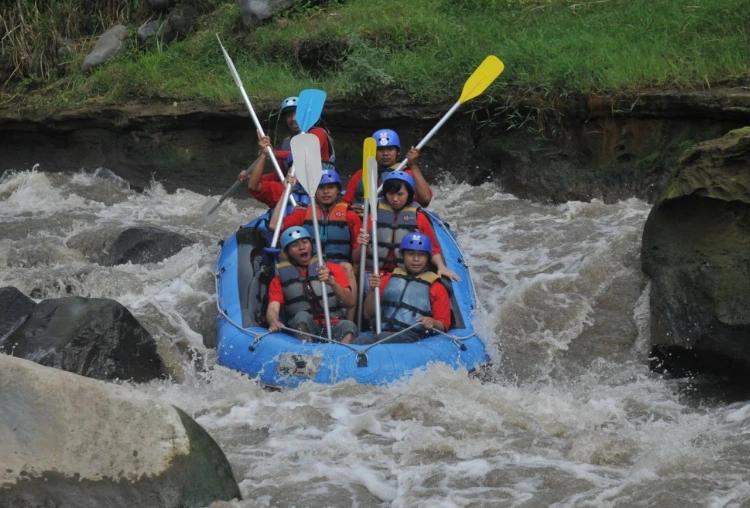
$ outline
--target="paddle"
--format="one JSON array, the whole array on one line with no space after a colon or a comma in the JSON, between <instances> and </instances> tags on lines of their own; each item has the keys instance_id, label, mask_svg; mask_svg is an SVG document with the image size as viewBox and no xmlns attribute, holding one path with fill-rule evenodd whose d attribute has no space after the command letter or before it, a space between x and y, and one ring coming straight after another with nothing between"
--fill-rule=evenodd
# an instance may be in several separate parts
<instances>
[{"instance_id":1,"label":"paddle","mask_svg":"<svg viewBox=\"0 0 750 508\"><path fill-rule=\"evenodd\" d=\"M257 130L263 138L265 134L251 104L238 73L229 55L225 49L217 33L216 37L219 43L228 67L240 92ZM275 156L273 148L269 145L267 148L268 155L281 181L284 182L284 175ZM295 200L291 197L292 204L296 206Z\"/></svg>"},{"instance_id":2,"label":"paddle","mask_svg":"<svg viewBox=\"0 0 750 508\"><path fill-rule=\"evenodd\" d=\"M204 225L208 226L216 222L218 215L218 208L229 195L233 193L238 186L242 182L238 180L222 195L218 201L214 198L208 198L202 208Z\"/></svg>"},{"instance_id":3,"label":"paddle","mask_svg":"<svg viewBox=\"0 0 750 508\"><path fill-rule=\"evenodd\" d=\"M242 182L241 180L237 180L220 198L218 201L214 198L208 198L202 207L203 215L203 221L206 226L213 224L218 219L218 213L217 211L219 207L237 188ZM259 161L257 159L247 170L243 171L243 175Z\"/></svg>"},{"instance_id":4,"label":"paddle","mask_svg":"<svg viewBox=\"0 0 750 508\"><path fill-rule=\"evenodd\" d=\"M319 268L325 266L318 223L315 194L322 176L322 164L320 154L320 141L315 135L302 133L295 136L291 139L291 148L295 167L299 168L298 181L311 197L314 236ZM326 284L322 284L322 297L325 315L326 327L328 340L332 342L332 334Z\"/></svg>"},{"instance_id":5,"label":"paddle","mask_svg":"<svg viewBox=\"0 0 750 508\"><path fill-rule=\"evenodd\" d=\"M320 118L326 99L326 95L324 91L313 89L306 89L300 93L297 104L296 117L297 124L302 134L306 132L315 125ZM281 230L284 214L280 213L278 217L274 232L270 249L272 251L276 249ZM289 199L292 187L287 183L281 202L286 206L287 199ZM293 152L294 165L289 171L290 175L295 175L296 159ZM318 153L318 158L320 158L320 145L318 141L317 147ZM309 193L311 201L315 202L314 195ZM317 182L315 186L317 189Z\"/></svg>"},{"instance_id":6,"label":"paddle","mask_svg":"<svg viewBox=\"0 0 750 508\"><path fill-rule=\"evenodd\" d=\"M378 199L376 192L371 192L369 198L371 213L371 224L372 252L373 266L375 271L379 271L378 247L377 236L377 221ZM374 189L377 187L378 171L378 165L375 156L368 157L368 172L370 189ZM376 290L374 295L375 301L376 329L377 334L381 333L380 291Z\"/></svg>"},{"instance_id":7,"label":"paddle","mask_svg":"<svg viewBox=\"0 0 750 508\"><path fill-rule=\"evenodd\" d=\"M367 229L368 212L369 204L370 188L369 165L369 160L375 158L377 146L375 139L371 137L367 137L364 141L361 179L364 189L364 199L362 224L366 232ZM359 306L357 322L358 329L361 330L363 317L364 307L363 301L364 295L365 272L366 264L366 246L361 246L360 261L360 270L358 294L358 300ZM372 214L377 214L375 209Z\"/></svg>"},{"instance_id":8,"label":"paddle","mask_svg":"<svg viewBox=\"0 0 750 508\"><path fill-rule=\"evenodd\" d=\"M504 66L503 62L493 55L488 56L472 74L465 83L460 98L423 139L418 144L416 148L421 149L434 135L444 124L457 109L464 103L476 97L486 90L489 86L504 70ZM408 162L406 157L395 170L400 170L404 168ZM382 187L378 187L378 192L382 192Z\"/></svg>"}]
</instances>

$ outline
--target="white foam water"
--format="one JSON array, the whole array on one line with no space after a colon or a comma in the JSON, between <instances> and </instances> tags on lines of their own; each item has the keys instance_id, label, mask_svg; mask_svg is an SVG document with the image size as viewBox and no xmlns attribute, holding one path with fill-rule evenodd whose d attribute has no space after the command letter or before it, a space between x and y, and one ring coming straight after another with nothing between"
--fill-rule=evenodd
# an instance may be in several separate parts
<instances>
[{"instance_id":1,"label":"white foam water","mask_svg":"<svg viewBox=\"0 0 750 508\"><path fill-rule=\"evenodd\" d=\"M437 185L432 207L456 232L471 268L480 304L476 325L486 339L495 366L490 381L482 383L438 364L390 387L375 387L346 382L334 386L306 384L295 390L266 392L253 380L215 364L215 355L202 344L213 333L215 309L213 268L218 242L263 211L259 204L237 196L222 204L216 224L203 226L202 205L207 197L183 190L169 194L155 181L144 193L136 193L109 171L51 174L22 169L0 178L0 281L44 298L74 295L112 298L126 305L182 367L180 378L140 385L138 389L183 408L205 427L228 455L245 500L215 506L548 507L693 506L738 507L750 504L747 437L750 427L750 403L723 400L707 382L663 379L648 370L648 282L640 271L640 239L649 204L633 199L610 205L599 202L543 205L517 199L490 183L479 187L450 183ZM183 234L197 243L159 263L105 267L89 261L70 239L105 227L152 226Z\"/></svg>"}]
</instances>

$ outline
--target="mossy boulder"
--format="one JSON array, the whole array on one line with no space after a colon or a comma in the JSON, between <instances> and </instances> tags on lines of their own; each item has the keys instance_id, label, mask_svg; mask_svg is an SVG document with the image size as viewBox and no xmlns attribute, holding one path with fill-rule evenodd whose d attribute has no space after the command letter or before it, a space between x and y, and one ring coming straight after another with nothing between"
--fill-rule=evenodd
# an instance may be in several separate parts
<instances>
[{"instance_id":1,"label":"mossy boulder","mask_svg":"<svg viewBox=\"0 0 750 508\"><path fill-rule=\"evenodd\" d=\"M642 269L652 280L650 298L651 320L651 344L657 360L655 364L677 373L699 371L750 379L750 283L750 126L730 132L721 138L701 143L688 150L679 160L645 224L642 247Z\"/></svg>"}]
</instances>

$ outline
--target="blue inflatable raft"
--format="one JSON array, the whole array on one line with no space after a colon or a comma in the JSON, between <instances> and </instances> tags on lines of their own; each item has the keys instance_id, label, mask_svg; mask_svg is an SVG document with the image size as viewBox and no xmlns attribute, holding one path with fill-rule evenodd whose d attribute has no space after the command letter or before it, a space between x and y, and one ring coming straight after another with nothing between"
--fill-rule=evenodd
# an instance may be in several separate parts
<instances>
[{"instance_id":1,"label":"blue inflatable raft","mask_svg":"<svg viewBox=\"0 0 750 508\"><path fill-rule=\"evenodd\" d=\"M221 365L244 372L270 387L295 387L306 381L331 384L350 379L367 384L386 384L404 378L416 369L423 369L432 362L441 362L455 369L463 368L475 375L490 362L483 342L473 328L473 312L476 307L476 296L462 251L449 227L436 214L426 211L432 223L447 266L459 275L463 281L446 284L451 295L453 326L446 334L437 334L414 343L385 343L373 345L347 345L323 342L303 342L284 332L269 333L264 327L268 285L274 275L274 260L263 249L271 243L265 215L243 226L223 243L216 262L218 353L218 360Z\"/></svg>"}]
</instances>

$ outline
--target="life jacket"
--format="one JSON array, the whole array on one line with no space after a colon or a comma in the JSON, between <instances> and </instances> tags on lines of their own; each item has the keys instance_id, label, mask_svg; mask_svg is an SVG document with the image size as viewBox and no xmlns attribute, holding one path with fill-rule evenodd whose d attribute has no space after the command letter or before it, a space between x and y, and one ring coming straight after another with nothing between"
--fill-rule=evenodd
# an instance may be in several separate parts
<instances>
[{"instance_id":1,"label":"life jacket","mask_svg":"<svg viewBox=\"0 0 750 508\"><path fill-rule=\"evenodd\" d=\"M352 261L351 242L351 233L346 218L347 212L349 205L340 201L332 206L324 218L324 212L320 208L316 207L318 214L318 223L321 243L324 253L325 260L337 263ZM304 226L310 235L314 238L314 227L312 211L312 207L308 205L304 222Z\"/></svg>"},{"instance_id":2,"label":"life jacket","mask_svg":"<svg viewBox=\"0 0 750 508\"><path fill-rule=\"evenodd\" d=\"M414 325L418 317L431 317L432 313L429 290L431 286L440 279L439 275L428 270L416 276L411 275L401 267L395 268L391 277L381 296L381 304L383 324L383 329L396 331L404 329Z\"/></svg>"},{"instance_id":3,"label":"life jacket","mask_svg":"<svg viewBox=\"0 0 750 508\"><path fill-rule=\"evenodd\" d=\"M290 318L301 312L308 311L316 322L325 322L325 313L322 301L322 292L321 288L324 284L317 279L317 258L314 256L307 270L307 275L302 275L297 267L288 261L280 262L276 266L280 278L284 300L284 309ZM332 288L326 284L325 286L327 293L330 318L343 319L347 311L340 304Z\"/></svg>"},{"instance_id":4,"label":"life jacket","mask_svg":"<svg viewBox=\"0 0 750 508\"><path fill-rule=\"evenodd\" d=\"M298 183L292 188L291 195L299 206L307 207L310 203L310 197L305 191L301 184ZM285 216L293 211L295 207L292 205L290 200L287 205Z\"/></svg>"},{"instance_id":5,"label":"life jacket","mask_svg":"<svg viewBox=\"0 0 750 508\"><path fill-rule=\"evenodd\" d=\"M398 213L394 212L391 205L379 200L377 214L377 236L379 271L391 272L402 260L397 250L406 233L418 231L417 222L417 215L420 209L414 202L401 209ZM373 271L372 257L368 254L366 264L368 271Z\"/></svg>"}]
</instances>

